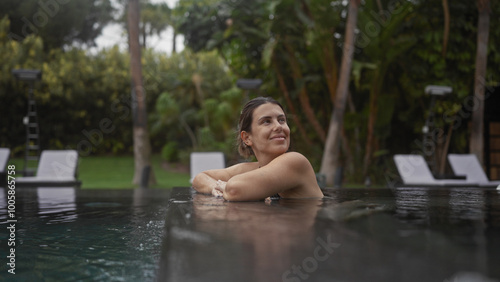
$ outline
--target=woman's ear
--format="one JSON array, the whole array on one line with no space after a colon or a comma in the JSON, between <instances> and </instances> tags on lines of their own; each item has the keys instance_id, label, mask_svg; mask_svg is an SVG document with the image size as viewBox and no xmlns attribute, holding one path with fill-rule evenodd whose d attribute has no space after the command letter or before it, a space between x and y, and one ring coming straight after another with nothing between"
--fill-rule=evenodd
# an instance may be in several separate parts
<instances>
[{"instance_id":1,"label":"woman's ear","mask_svg":"<svg viewBox=\"0 0 500 282\"><path fill-rule=\"evenodd\" d=\"M250 136L250 134L249 134L245 131L241 131L240 136L241 136L241 140L243 141L245 145L250 147L252 144Z\"/></svg>"}]
</instances>

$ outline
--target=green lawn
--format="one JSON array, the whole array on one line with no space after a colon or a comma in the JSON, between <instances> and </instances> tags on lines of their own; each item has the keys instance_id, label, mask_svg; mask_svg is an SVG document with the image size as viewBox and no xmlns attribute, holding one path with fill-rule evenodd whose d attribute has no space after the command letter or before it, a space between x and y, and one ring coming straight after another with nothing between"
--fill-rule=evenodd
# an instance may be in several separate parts
<instances>
[{"instance_id":1,"label":"green lawn","mask_svg":"<svg viewBox=\"0 0 500 282\"><path fill-rule=\"evenodd\" d=\"M134 168L134 161L133 156L92 156L88 157L80 157L79 162L78 179L82 181L81 189L123 188L136 188L132 183ZM166 169L162 167L160 156L153 156L152 161L153 169L158 183L149 187L152 188L162 188L183 187L190 186L189 179L190 177L188 167L181 169ZM16 170L19 174L23 168L24 162L21 158L9 159L9 164L16 164ZM365 188L364 184L344 183L343 188ZM383 188L383 185L372 185L371 188Z\"/></svg>"},{"instance_id":2,"label":"green lawn","mask_svg":"<svg viewBox=\"0 0 500 282\"><path fill-rule=\"evenodd\" d=\"M137 187L132 184L134 169L134 161L132 156L92 156L90 157L81 157L79 160L78 179L82 181L81 189L117 188L132 188ZM160 158L157 156L153 156L152 161L153 170L158 184L150 186L150 188L171 188L177 186L190 186L189 180L190 176L188 171L185 169L181 172L177 172L171 169L167 170L162 167ZM11 159L8 164L15 164L18 171L21 171L23 167L23 159Z\"/></svg>"}]
</instances>

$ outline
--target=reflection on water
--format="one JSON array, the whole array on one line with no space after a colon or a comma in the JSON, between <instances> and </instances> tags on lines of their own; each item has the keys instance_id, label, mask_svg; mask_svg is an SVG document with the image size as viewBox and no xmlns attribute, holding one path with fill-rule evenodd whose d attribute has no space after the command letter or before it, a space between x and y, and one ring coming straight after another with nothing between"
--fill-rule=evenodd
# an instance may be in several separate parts
<instances>
[{"instance_id":1,"label":"reflection on water","mask_svg":"<svg viewBox=\"0 0 500 282\"><path fill-rule=\"evenodd\" d=\"M160 270L159 277L161 281L190 281L186 274L195 277L202 277L206 281L217 281L223 277L227 279L235 279L234 272L249 274L242 277L238 277L237 281L268 281L270 272L279 272L283 273L293 265L298 253L303 258L306 253L301 253L312 246L317 235L314 229L317 213L323 203L321 200L282 200L269 203L262 202L227 202L220 198L194 193L189 201L177 198L172 199L172 203L176 203L176 208L169 211L168 219L180 219L169 227L169 235L163 246L164 259L160 264ZM214 258L227 257L224 263Z\"/></svg>"},{"instance_id":2,"label":"reflection on water","mask_svg":"<svg viewBox=\"0 0 500 282\"><path fill-rule=\"evenodd\" d=\"M76 220L77 216L76 212L75 193L75 187L39 187L37 190L38 214L40 218L49 218L49 222L47 224L62 222L70 222Z\"/></svg>"},{"instance_id":3,"label":"reflection on water","mask_svg":"<svg viewBox=\"0 0 500 282\"><path fill-rule=\"evenodd\" d=\"M491 189L469 188L443 188L437 189L400 187L394 190L395 200L395 213L401 219L412 223L432 225L432 224L439 223L448 225L457 223L472 222L482 222L493 219L498 222L499 195L496 191Z\"/></svg>"},{"instance_id":4,"label":"reflection on water","mask_svg":"<svg viewBox=\"0 0 500 282\"><path fill-rule=\"evenodd\" d=\"M18 220L16 239L17 273L15 277L18 281L58 280L137 281L422 281L442 281L472 277L483 279L500 279L500 194L493 189L455 188L338 189L325 190L325 200L287 200L237 203L198 194L188 188L175 188L171 195L169 190L140 189L132 190L102 190L96 191L67 188L17 189L16 215ZM5 189L0 188L0 242L5 242L7 235L5 226L7 205ZM5 257L6 244L2 243L0 257Z\"/></svg>"},{"instance_id":5,"label":"reflection on water","mask_svg":"<svg viewBox=\"0 0 500 282\"><path fill-rule=\"evenodd\" d=\"M18 221L16 227L16 274L11 281L80 281L84 280L101 281L153 281L157 270L157 264L169 194L169 190L152 190L145 193L138 193L133 190L102 190L96 191L57 187L59 188L25 188L16 190L16 213ZM6 223L5 190L0 187L0 212L1 224ZM4 225L2 225L0 233L0 242L5 242L6 236ZM2 257L7 246L1 243Z\"/></svg>"},{"instance_id":6,"label":"reflection on water","mask_svg":"<svg viewBox=\"0 0 500 282\"><path fill-rule=\"evenodd\" d=\"M321 201L295 200L281 200L267 204L263 202L237 203L228 202L209 196L179 191L173 194L167 218L167 233L163 244L158 277L162 281L234 281L235 277L240 281L443 281L455 279L459 281L473 277L479 281L494 281L500 274L497 266L500 262L499 229L499 195L494 191L480 189L470 190L459 188L434 189L424 188L399 188L395 189L338 189L325 191L326 198Z\"/></svg>"},{"instance_id":7,"label":"reflection on water","mask_svg":"<svg viewBox=\"0 0 500 282\"><path fill-rule=\"evenodd\" d=\"M429 200L428 191L425 189L413 189L399 188L395 190L396 209L396 213L400 218L412 221L420 224L424 224L429 222L429 215L428 211L429 207Z\"/></svg>"},{"instance_id":8,"label":"reflection on water","mask_svg":"<svg viewBox=\"0 0 500 282\"><path fill-rule=\"evenodd\" d=\"M450 219L454 221L465 220L470 220L481 219L485 218L485 208L486 199L485 190L479 189L451 188L449 192Z\"/></svg>"},{"instance_id":9,"label":"reflection on water","mask_svg":"<svg viewBox=\"0 0 500 282\"><path fill-rule=\"evenodd\" d=\"M317 213L322 203L320 200L283 200L269 204L262 202L239 203L227 202L202 195L196 194L193 197L193 218L196 230L216 235L220 238L224 238L231 241L235 241L246 246L244 261L240 262L248 268L252 269L255 281L266 281L268 273L272 271L285 271L293 265L294 255L299 251L310 248L316 235L313 229ZM300 246L296 246L299 241Z\"/></svg>"}]
</instances>

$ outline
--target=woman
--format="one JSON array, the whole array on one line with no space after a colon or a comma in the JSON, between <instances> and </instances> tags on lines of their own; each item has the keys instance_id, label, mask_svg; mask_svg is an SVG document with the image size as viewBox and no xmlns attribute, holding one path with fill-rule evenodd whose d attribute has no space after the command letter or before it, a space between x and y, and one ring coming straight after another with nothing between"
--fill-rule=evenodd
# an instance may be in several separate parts
<instances>
[{"instance_id":1,"label":"woman","mask_svg":"<svg viewBox=\"0 0 500 282\"><path fill-rule=\"evenodd\" d=\"M239 123L238 148L239 154L246 158L252 155L256 156L257 162L251 162L241 163L224 169L208 170L196 175L192 182L193 188L199 192L223 197L230 201L248 201L261 200L272 195L278 194L280 198L322 198L323 194L317 183L314 171L309 161L302 154L295 152L288 152L290 144L290 131L283 108L277 101L268 97L258 97L248 102L244 107L241 113Z\"/></svg>"}]
</instances>

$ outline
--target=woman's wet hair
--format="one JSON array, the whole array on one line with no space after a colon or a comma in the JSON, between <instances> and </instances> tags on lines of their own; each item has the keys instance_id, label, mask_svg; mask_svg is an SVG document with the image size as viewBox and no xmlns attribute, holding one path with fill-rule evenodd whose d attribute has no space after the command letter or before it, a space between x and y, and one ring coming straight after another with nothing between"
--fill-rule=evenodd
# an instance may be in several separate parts
<instances>
[{"instance_id":1,"label":"woman's wet hair","mask_svg":"<svg viewBox=\"0 0 500 282\"><path fill-rule=\"evenodd\" d=\"M253 99L246 103L241 112L239 121L238 126L237 143L238 151L241 156L245 158L249 158L250 156L255 155L251 147L246 145L243 141L241 137L241 132L244 131L251 133L252 128L251 127L253 120L253 114L255 109L264 104L270 103L277 105L284 111L283 106L277 101L270 97L258 97Z\"/></svg>"}]
</instances>

